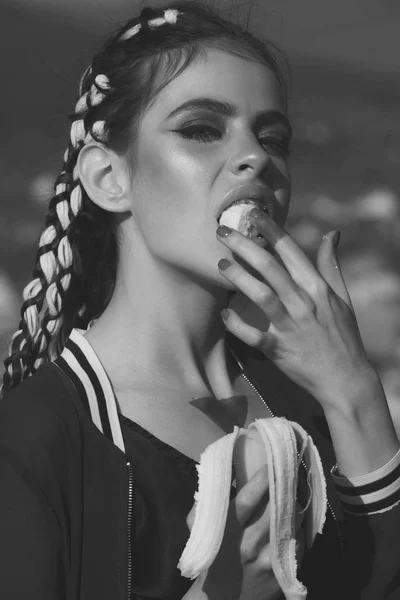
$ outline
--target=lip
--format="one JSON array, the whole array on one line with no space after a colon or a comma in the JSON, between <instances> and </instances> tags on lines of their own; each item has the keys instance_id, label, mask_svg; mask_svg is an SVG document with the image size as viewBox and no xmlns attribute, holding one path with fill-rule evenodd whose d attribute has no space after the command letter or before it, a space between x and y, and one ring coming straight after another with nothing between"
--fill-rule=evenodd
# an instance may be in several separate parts
<instances>
[{"instance_id":1,"label":"lip","mask_svg":"<svg viewBox=\"0 0 400 600\"><path fill-rule=\"evenodd\" d=\"M233 203L242 200L252 200L257 201L260 205L268 214L273 219L273 215L274 193L270 187L258 184L259 185L249 184L239 186L229 191L224 197L221 205L219 208L217 215L217 221L219 221L222 212Z\"/></svg>"}]
</instances>

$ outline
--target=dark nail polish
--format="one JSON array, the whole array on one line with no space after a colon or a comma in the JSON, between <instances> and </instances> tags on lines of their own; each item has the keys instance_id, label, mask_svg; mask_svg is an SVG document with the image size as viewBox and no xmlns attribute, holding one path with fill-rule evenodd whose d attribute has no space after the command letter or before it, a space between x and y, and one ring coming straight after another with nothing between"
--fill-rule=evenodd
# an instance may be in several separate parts
<instances>
[{"instance_id":1,"label":"dark nail polish","mask_svg":"<svg viewBox=\"0 0 400 600\"><path fill-rule=\"evenodd\" d=\"M225 259L221 259L218 264L218 268L221 270L225 270L227 269L231 266L231 262L229 260Z\"/></svg>"},{"instance_id":2,"label":"dark nail polish","mask_svg":"<svg viewBox=\"0 0 400 600\"><path fill-rule=\"evenodd\" d=\"M231 234L232 231L233 230L225 226L219 226L217 230L217 235L221 237L226 237Z\"/></svg>"}]
</instances>

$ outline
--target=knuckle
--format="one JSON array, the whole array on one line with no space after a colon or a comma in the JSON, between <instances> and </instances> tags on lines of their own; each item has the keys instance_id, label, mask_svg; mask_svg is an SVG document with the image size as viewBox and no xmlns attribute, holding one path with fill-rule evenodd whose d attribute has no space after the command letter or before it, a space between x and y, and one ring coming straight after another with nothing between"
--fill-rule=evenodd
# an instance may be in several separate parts
<instances>
[{"instance_id":1,"label":"knuckle","mask_svg":"<svg viewBox=\"0 0 400 600\"><path fill-rule=\"evenodd\" d=\"M256 299L259 304L270 304L273 299L274 296L273 291L265 287L262 288L258 289L257 293L256 294Z\"/></svg>"},{"instance_id":2,"label":"knuckle","mask_svg":"<svg viewBox=\"0 0 400 600\"><path fill-rule=\"evenodd\" d=\"M304 321L310 320L309 319L314 316L315 312L315 306L313 303L309 302L303 302L300 308L300 309L301 316Z\"/></svg>"},{"instance_id":3,"label":"knuckle","mask_svg":"<svg viewBox=\"0 0 400 600\"><path fill-rule=\"evenodd\" d=\"M243 566L247 565L248 564L255 563L257 559L257 553L255 548L249 544L242 544L240 550L241 562Z\"/></svg>"},{"instance_id":4,"label":"knuckle","mask_svg":"<svg viewBox=\"0 0 400 600\"><path fill-rule=\"evenodd\" d=\"M257 331L259 332L255 332L254 337L254 347L260 349L264 347L265 343L265 334L261 331Z\"/></svg>"},{"instance_id":5,"label":"knuckle","mask_svg":"<svg viewBox=\"0 0 400 600\"><path fill-rule=\"evenodd\" d=\"M246 494L242 493L237 497L235 502L236 506L236 511L238 515L242 515L242 514L246 515L250 512L253 507L253 503L250 496Z\"/></svg>"},{"instance_id":6,"label":"knuckle","mask_svg":"<svg viewBox=\"0 0 400 600\"><path fill-rule=\"evenodd\" d=\"M258 557L258 565L261 571L263 572L267 572L271 570L272 568L272 560L270 548L270 546L268 543L259 554Z\"/></svg>"},{"instance_id":7,"label":"knuckle","mask_svg":"<svg viewBox=\"0 0 400 600\"><path fill-rule=\"evenodd\" d=\"M306 321L315 316L316 308L316 304L308 294L304 293L300 293L300 297L297 297L295 307L296 318Z\"/></svg>"},{"instance_id":8,"label":"knuckle","mask_svg":"<svg viewBox=\"0 0 400 600\"><path fill-rule=\"evenodd\" d=\"M323 299L327 297L329 288L327 283L321 278L319 277L310 285L309 290L310 295L315 298L321 298Z\"/></svg>"},{"instance_id":9,"label":"knuckle","mask_svg":"<svg viewBox=\"0 0 400 600\"><path fill-rule=\"evenodd\" d=\"M259 574L264 574L269 573L272 569L272 557L269 543L265 543L260 547L260 543L242 544L241 549L241 559L243 566L251 564L253 569Z\"/></svg>"},{"instance_id":10,"label":"knuckle","mask_svg":"<svg viewBox=\"0 0 400 600\"><path fill-rule=\"evenodd\" d=\"M272 263L273 263L273 258L270 256L265 256L263 252L263 255L258 257L257 258L255 262L255 266L261 273L269 271Z\"/></svg>"}]
</instances>

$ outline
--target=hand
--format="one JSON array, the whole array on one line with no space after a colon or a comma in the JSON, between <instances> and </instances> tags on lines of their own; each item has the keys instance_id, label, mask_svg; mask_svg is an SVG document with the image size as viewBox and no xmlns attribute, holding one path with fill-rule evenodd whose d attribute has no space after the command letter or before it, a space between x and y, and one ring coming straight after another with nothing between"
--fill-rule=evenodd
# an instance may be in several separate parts
<instances>
[{"instance_id":1,"label":"hand","mask_svg":"<svg viewBox=\"0 0 400 600\"><path fill-rule=\"evenodd\" d=\"M207 572L199 577L204 592L209 600L278 600L282 597L282 592L273 572L269 539L269 528L268 475L267 466L259 469L230 503L223 541L216 558ZM301 561L304 549L304 531L302 527L303 514L298 513L296 521L296 535L298 542L296 547L297 561ZM186 519L190 530L193 524L194 506Z\"/></svg>"},{"instance_id":2,"label":"hand","mask_svg":"<svg viewBox=\"0 0 400 600\"><path fill-rule=\"evenodd\" d=\"M256 209L251 213L251 218L258 231L269 243L279 258L233 229L229 235L218 236L219 241L257 272L256 277L236 262L230 261L228 268L222 268L228 261L224 260L219 263L220 273L262 310L270 324L265 332L244 322L231 308L225 323L228 330L248 345L258 348L294 381L316 397L324 407L335 407L336 403L346 402L360 381L376 380L377 376L366 356L349 295L338 264L333 241L336 232L331 232L324 237L318 251L317 270L295 241L266 214Z\"/></svg>"}]
</instances>

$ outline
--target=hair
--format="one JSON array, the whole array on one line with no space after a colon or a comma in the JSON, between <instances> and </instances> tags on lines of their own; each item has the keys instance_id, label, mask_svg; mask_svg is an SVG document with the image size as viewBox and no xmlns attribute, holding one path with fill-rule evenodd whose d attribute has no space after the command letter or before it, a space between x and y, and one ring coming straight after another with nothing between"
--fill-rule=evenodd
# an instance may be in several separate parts
<instances>
[{"instance_id":1,"label":"hair","mask_svg":"<svg viewBox=\"0 0 400 600\"><path fill-rule=\"evenodd\" d=\"M96 55L80 81L78 101L70 118L72 122L69 145L65 153L61 173L54 183L55 194L50 201L45 228L40 238L32 280L24 289L19 326L11 340L9 355L6 359L2 393L8 391L30 376L44 363L56 359L62 351L73 327L86 327L90 321L103 312L112 295L115 283L118 255L115 222L111 215L92 202L80 182L76 165L80 149L93 139L118 152L126 152L135 137L135 132L145 111L149 109L161 90L182 72L199 56L209 48L215 48L263 64L273 71L283 91L286 103L288 92L287 71L288 67L285 55L268 41L254 36L244 27L225 19L207 4L194 0L179 0L156 8L147 7L112 34L104 46Z\"/></svg>"}]
</instances>

